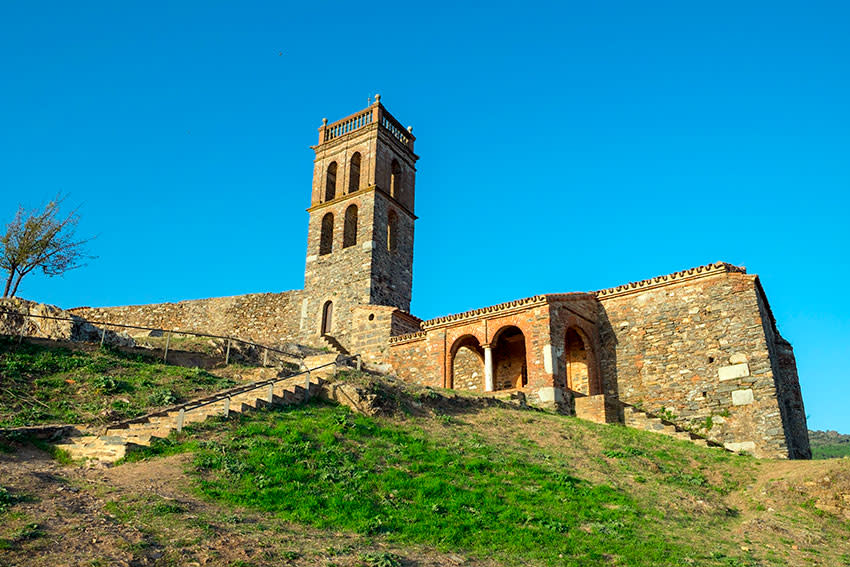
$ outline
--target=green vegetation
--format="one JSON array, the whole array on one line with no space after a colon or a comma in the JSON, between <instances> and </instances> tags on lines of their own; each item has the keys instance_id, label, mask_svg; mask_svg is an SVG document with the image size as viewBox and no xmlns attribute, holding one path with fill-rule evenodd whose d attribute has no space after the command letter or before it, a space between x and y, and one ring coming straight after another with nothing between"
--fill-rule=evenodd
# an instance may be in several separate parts
<instances>
[{"instance_id":1,"label":"green vegetation","mask_svg":"<svg viewBox=\"0 0 850 567\"><path fill-rule=\"evenodd\" d=\"M700 534L734 523L738 512L721 504L722 496L743 482L753 460L666 439L624 428L604 427L611 443L598 466L609 472L630 478L640 471L641 497L627 486L574 475L571 456L531 440L512 443L512 451L470 429L462 419L443 420L421 419L392 422L352 414L345 408L321 404L281 411L261 412L223 423L224 431L213 440L198 434L181 443L169 439L146 450L141 457L185 451L194 452L192 467L199 492L217 501L275 515L282 520L333 530L345 530L399 544L426 545L444 551L460 551L509 563L596 565L609 560L619 565L699 564L704 565L750 564L730 562L741 552L698 545L699 536L686 541L669 534L683 525ZM598 426L551 414L539 414L526 420L529 426L572 435ZM367 565L395 565L399 559L391 555L360 558ZM706 509L696 514L676 501L697 499ZM496 419L518 419L514 410L489 410ZM717 477L706 468L713 463L723 463L728 473ZM422 428L426 424L442 431L451 426L451 435L437 435Z\"/></svg>"},{"instance_id":2,"label":"green vegetation","mask_svg":"<svg viewBox=\"0 0 850 567\"><path fill-rule=\"evenodd\" d=\"M0 426L17 426L50 423L99 423L144 415L153 408L169 405L234 385L234 381L218 377L205 371L161 364L146 356L127 353L107 346L91 351L48 347L24 341L19 345L16 339L0 338L0 374L4 378L0 387Z\"/></svg>"},{"instance_id":3,"label":"green vegetation","mask_svg":"<svg viewBox=\"0 0 850 567\"><path fill-rule=\"evenodd\" d=\"M832 431L815 431L809 430L809 436L813 459L826 459L850 457L850 435L842 434Z\"/></svg>"}]
</instances>

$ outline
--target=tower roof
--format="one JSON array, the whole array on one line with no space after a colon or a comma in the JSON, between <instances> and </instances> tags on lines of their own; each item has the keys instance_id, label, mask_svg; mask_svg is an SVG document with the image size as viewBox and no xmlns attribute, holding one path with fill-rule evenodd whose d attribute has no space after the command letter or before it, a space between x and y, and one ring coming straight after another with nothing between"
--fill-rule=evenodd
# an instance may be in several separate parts
<instances>
[{"instance_id":1,"label":"tower roof","mask_svg":"<svg viewBox=\"0 0 850 567\"><path fill-rule=\"evenodd\" d=\"M319 139L316 147L376 123L413 153L415 137L412 133L412 125L405 128L386 109L380 101L382 96L375 94L375 102L366 108L330 124L325 117L322 125L319 129Z\"/></svg>"}]
</instances>

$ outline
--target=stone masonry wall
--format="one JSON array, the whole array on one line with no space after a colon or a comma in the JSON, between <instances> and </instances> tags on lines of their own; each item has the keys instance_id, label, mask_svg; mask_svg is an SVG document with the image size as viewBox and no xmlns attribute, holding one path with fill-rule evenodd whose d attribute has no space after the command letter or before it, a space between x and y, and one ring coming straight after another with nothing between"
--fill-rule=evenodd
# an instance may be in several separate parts
<instances>
[{"instance_id":1,"label":"stone masonry wall","mask_svg":"<svg viewBox=\"0 0 850 567\"><path fill-rule=\"evenodd\" d=\"M297 342L298 319L301 290L278 293L266 293L155 304L97 308L79 307L68 311L89 320L172 330L189 331L235 337L271 345L288 342Z\"/></svg>"},{"instance_id":2,"label":"stone masonry wall","mask_svg":"<svg viewBox=\"0 0 850 567\"><path fill-rule=\"evenodd\" d=\"M462 346L456 351L453 361L453 387L456 389L474 391L485 391L483 354L469 346Z\"/></svg>"},{"instance_id":3,"label":"stone masonry wall","mask_svg":"<svg viewBox=\"0 0 850 567\"><path fill-rule=\"evenodd\" d=\"M405 381L423 386L438 387L443 387L441 356L443 352L444 344L440 333L434 333L428 338L424 332L415 333L414 338L390 344L386 359L394 373Z\"/></svg>"},{"instance_id":4,"label":"stone masonry wall","mask_svg":"<svg viewBox=\"0 0 850 567\"><path fill-rule=\"evenodd\" d=\"M327 301L331 301L333 306L330 334L347 347L352 325L353 310L355 306L369 302L371 286L370 258L375 245L373 232L375 191L359 191L348 197L311 209L308 231L305 285L301 308L299 326L302 343L311 344L318 343L321 333L323 307ZM351 204L358 207L357 239L354 245L343 247L343 235L345 211ZM333 244L331 253L319 254L323 217L329 213L334 215Z\"/></svg>"},{"instance_id":5,"label":"stone masonry wall","mask_svg":"<svg viewBox=\"0 0 850 567\"><path fill-rule=\"evenodd\" d=\"M760 457L789 457L789 445L784 433L768 342L762 322L755 275L723 272L706 277L600 299L600 366L607 393L616 394L624 402L642 405L644 409L657 413L664 411L675 422L697 428L708 437L734 450L746 450Z\"/></svg>"},{"instance_id":6,"label":"stone masonry wall","mask_svg":"<svg viewBox=\"0 0 850 567\"><path fill-rule=\"evenodd\" d=\"M790 458L811 459L811 454L805 412L796 367L796 362L791 345L779 335L775 322L760 284L756 281L756 288L759 307L772 364L780 412L789 452Z\"/></svg>"},{"instance_id":7,"label":"stone masonry wall","mask_svg":"<svg viewBox=\"0 0 850 567\"><path fill-rule=\"evenodd\" d=\"M409 312L412 293L413 277L413 259L414 217L380 191L375 191L374 221L375 221L374 247L372 251L372 282L370 303L381 305L390 305ZM395 215L395 246L391 251L388 243L388 227L390 213Z\"/></svg>"}]
</instances>

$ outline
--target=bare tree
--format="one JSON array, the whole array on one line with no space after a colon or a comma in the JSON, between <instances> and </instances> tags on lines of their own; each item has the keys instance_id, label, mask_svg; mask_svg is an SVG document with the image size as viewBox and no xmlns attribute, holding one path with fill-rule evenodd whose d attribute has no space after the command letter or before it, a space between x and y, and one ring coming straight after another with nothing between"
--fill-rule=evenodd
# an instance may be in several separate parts
<instances>
[{"instance_id":1,"label":"bare tree","mask_svg":"<svg viewBox=\"0 0 850 567\"><path fill-rule=\"evenodd\" d=\"M61 215L60 209L64 199L63 195L58 195L41 209L26 210L23 206L19 207L14 219L7 225L5 234L0 239L0 267L8 274L5 285L3 297L14 297L24 276L38 268L47 276L55 276L84 265L83 261L92 257L84 255L84 245L91 240L75 240L75 232L80 218L76 209L65 216Z\"/></svg>"}]
</instances>

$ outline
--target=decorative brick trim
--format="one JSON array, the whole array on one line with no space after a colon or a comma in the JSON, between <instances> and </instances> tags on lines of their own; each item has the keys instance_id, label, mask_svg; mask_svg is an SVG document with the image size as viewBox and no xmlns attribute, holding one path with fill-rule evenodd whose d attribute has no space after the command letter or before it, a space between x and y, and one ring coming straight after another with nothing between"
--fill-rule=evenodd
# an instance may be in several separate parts
<instances>
[{"instance_id":1,"label":"decorative brick trim","mask_svg":"<svg viewBox=\"0 0 850 567\"><path fill-rule=\"evenodd\" d=\"M388 343L391 345L401 344L418 340L424 340L427 336L427 331L416 331L418 332L401 335L394 336L389 338Z\"/></svg>"},{"instance_id":2,"label":"decorative brick trim","mask_svg":"<svg viewBox=\"0 0 850 567\"><path fill-rule=\"evenodd\" d=\"M628 294L635 293L676 283L722 273L746 273L746 268L722 262L705 265L665 275L601 290L595 292L596 297L600 299L608 299Z\"/></svg>"},{"instance_id":3,"label":"decorative brick trim","mask_svg":"<svg viewBox=\"0 0 850 567\"><path fill-rule=\"evenodd\" d=\"M422 328L426 330L464 320L472 319L484 315L507 312L530 307L547 303L547 295L537 295L531 297L515 300L508 302L455 314L440 317L422 322Z\"/></svg>"}]
</instances>

